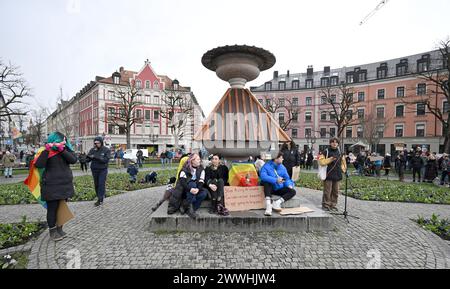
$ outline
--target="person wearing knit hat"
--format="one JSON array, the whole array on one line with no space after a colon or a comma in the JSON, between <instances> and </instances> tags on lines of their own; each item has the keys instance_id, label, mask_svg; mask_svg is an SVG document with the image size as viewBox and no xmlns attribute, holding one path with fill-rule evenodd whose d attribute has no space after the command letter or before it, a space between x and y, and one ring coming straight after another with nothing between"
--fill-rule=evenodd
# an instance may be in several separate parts
<instances>
[{"instance_id":1,"label":"person wearing knit hat","mask_svg":"<svg viewBox=\"0 0 450 289\"><path fill-rule=\"evenodd\" d=\"M111 157L109 148L105 147L102 137L99 136L94 139L94 146L89 152L87 156L87 162L91 162L90 168L94 179L95 190L97 195L97 200L94 206L98 206L102 205L105 197L105 190L106 180L108 172L108 168L109 160Z\"/></svg>"},{"instance_id":2,"label":"person wearing knit hat","mask_svg":"<svg viewBox=\"0 0 450 289\"><path fill-rule=\"evenodd\" d=\"M42 173L41 186L41 194L42 200L46 201L47 205L47 221L50 232L50 238L55 241L59 241L67 235L62 229L62 226L57 226L57 213L60 201L69 199L74 196L73 175L69 164L76 164L77 158L69 141L61 132L52 132L48 137L45 148L35 162L35 167L41 169L46 170Z\"/></svg>"}]
</instances>

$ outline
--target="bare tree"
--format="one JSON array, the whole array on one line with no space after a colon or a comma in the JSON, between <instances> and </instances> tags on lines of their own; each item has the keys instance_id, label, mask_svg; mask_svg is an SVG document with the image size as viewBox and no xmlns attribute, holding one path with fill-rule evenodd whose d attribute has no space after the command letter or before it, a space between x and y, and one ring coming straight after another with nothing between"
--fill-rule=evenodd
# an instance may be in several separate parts
<instances>
[{"instance_id":1,"label":"bare tree","mask_svg":"<svg viewBox=\"0 0 450 289\"><path fill-rule=\"evenodd\" d=\"M438 59L431 59L430 63L435 63L437 68L432 70L426 69L416 72L426 85L425 89L416 92L416 88L411 88L407 90L412 93L402 100L407 105L416 105L420 103L424 104L427 109L426 113L430 113L435 116L438 121L442 124L444 141L444 152L450 153L450 110L445 111L437 100L442 95L449 105L450 103L450 81L449 77L450 71L450 38L439 43L439 55Z\"/></svg>"},{"instance_id":2,"label":"bare tree","mask_svg":"<svg viewBox=\"0 0 450 289\"><path fill-rule=\"evenodd\" d=\"M135 108L142 103L140 99L139 100L141 89L137 87L131 83L126 84L128 85L116 85L115 90L115 97L119 104L114 110L107 110L104 108L108 116L107 118L109 123L123 128L125 132L126 136L127 148L131 148L131 134L132 128L135 123L143 123L143 115L136 115Z\"/></svg>"},{"instance_id":3,"label":"bare tree","mask_svg":"<svg viewBox=\"0 0 450 289\"><path fill-rule=\"evenodd\" d=\"M161 118L166 119L170 131L174 138L175 148L178 148L179 142L185 135L185 128L189 120L192 119L194 110L194 105L189 93L188 93L182 89L178 89L173 87L171 87L163 91L162 106L160 110L160 114Z\"/></svg>"},{"instance_id":4,"label":"bare tree","mask_svg":"<svg viewBox=\"0 0 450 289\"><path fill-rule=\"evenodd\" d=\"M283 119L278 118L280 126L282 130L287 131L291 128L291 124L297 121L300 110L299 105L290 100L282 98L271 98L265 97L263 101L263 105L268 112L275 118L276 113L283 113Z\"/></svg>"},{"instance_id":5,"label":"bare tree","mask_svg":"<svg viewBox=\"0 0 450 289\"><path fill-rule=\"evenodd\" d=\"M36 145L40 145L42 141L44 125L45 125L46 119L48 115L48 111L45 107L40 107L31 111L31 123L28 134L29 143Z\"/></svg>"},{"instance_id":6,"label":"bare tree","mask_svg":"<svg viewBox=\"0 0 450 289\"><path fill-rule=\"evenodd\" d=\"M30 90L26 81L22 76L22 74L19 70L19 67L15 66L10 63L5 65L0 58L0 119L4 121L8 120L11 116L16 115L25 115L28 113L20 109L19 106L23 104L23 98L31 95Z\"/></svg>"},{"instance_id":7,"label":"bare tree","mask_svg":"<svg viewBox=\"0 0 450 289\"><path fill-rule=\"evenodd\" d=\"M333 124L337 127L336 137L341 140L341 146L343 146L344 132L345 134L346 127L356 124L359 121L353 117L357 112L352 108L355 103L353 99L354 93L354 89L342 81L341 84L337 86L328 86L322 89L320 93L322 103L330 106L332 110L329 122Z\"/></svg>"},{"instance_id":8,"label":"bare tree","mask_svg":"<svg viewBox=\"0 0 450 289\"><path fill-rule=\"evenodd\" d=\"M362 136L354 139L354 142L362 141L366 144L368 144L373 152L376 152L378 145L380 141L384 136L384 132L387 128L387 124L389 123L390 119L385 117L378 116L375 110L372 110L372 113L366 115L361 119L359 120L359 124L362 128L363 132Z\"/></svg>"}]
</instances>

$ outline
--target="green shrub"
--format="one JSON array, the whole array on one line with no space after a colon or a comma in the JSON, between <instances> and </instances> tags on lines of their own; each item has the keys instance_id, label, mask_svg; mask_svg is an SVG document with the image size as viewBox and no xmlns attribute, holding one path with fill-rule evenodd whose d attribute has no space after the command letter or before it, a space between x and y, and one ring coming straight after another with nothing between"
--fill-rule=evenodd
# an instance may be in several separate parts
<instances>
[{"instance_id":1,"label":"green shrub","mask_svg":"<svg viewBox=\"0 0 450 289\"><path fill-rule=\"evenodd\" d=\"M39 233L40 233L44 226L43 224L35 222L27 222L25 215L20 223L8 224L0 224L0 249L17 246L25 243L34 236Z\"/></svg>"},{"instance_id":2,"label":"green shrub","mask_svg":"<svg viewBox=\"0 0 450 289\"><path fill-rule=\"evenodd\" d=\"M419 216L417 220L415 220L421 227L427 230L431 231L439 236L445 240L450 240L450 220L448 219L439 219L438 215L433 214L431 218L432 219L425 219L424 217L420 216Z\"/></svg>"}]
</instances>

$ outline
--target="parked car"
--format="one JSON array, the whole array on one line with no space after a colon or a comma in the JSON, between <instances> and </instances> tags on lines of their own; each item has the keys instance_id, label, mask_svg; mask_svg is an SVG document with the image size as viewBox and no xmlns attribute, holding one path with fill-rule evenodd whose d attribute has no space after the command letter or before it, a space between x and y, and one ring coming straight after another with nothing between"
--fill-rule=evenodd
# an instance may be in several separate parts
<instances>
[{"instance_id":1,"label":"parked car","mask_svg":"<svg viewBox=\"0 0 450 289\"><path fill-rule=\"evenodd\" d=\"M136 153L137 155L138 149L126 149L124 153L124 159L127 159L132 160L136 162L137 160ZM149 157L147 149L141 149L141 150L143 153L144 158L148 158Z\"/></svg>"}]
</instances>

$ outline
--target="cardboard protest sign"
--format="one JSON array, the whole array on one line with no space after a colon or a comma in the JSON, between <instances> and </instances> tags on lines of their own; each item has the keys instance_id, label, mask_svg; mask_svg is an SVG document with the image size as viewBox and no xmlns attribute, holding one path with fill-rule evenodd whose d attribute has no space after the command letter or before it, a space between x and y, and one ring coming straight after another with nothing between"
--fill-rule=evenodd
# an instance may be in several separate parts
<instances>
[{"instance_id":1,"label":"cardboard protest sign","mask_svg":"<svg viewBox=\"0 0 450 289\"><path fill-rule=\"evenodd\" d=\"M283 208L280 213L280 215L298 215L306 213L314 212L315 211L306 207L299 207L297 208Z\"/></svg>"},{"instance_id":2,"label":"cardboard protest sign","mask_svg":"<svg viewBox=\"0 0 450 289\"><path fill-rule=\"evenodd\" d=\"M262 186L250 187L224 186L224 199L226 208L231 212L236 211L245 211L257 209L265 209L265 198L263 188Z\"/></svg>"},{"instance_id":3,"label":"cardboard protest sign","mask_svg":"<svg viewBox=\"0 0 450 289\"><path fill-rule=\"evenodd\" d=\"M58 226L62 226L75 217L69 208L65 200L60 200L60 201L57 212L57 224Z\"/></svg>"}]
</instances>

